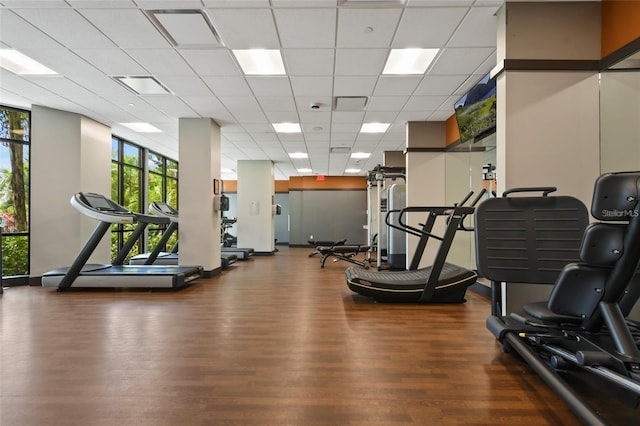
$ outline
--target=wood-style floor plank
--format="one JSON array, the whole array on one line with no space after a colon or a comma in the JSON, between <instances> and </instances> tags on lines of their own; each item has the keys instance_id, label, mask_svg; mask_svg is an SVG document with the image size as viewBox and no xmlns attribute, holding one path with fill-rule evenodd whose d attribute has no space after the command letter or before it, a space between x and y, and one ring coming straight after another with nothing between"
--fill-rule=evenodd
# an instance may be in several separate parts
<instances>
[{"instance_id":1,"label":"wood-style floor plank","mask_svg":"<svg viewBox=\"0 0 640 426\"><path fill-rule=\"evenodd\" d=\"M318 257L308 258L309 249L282 247L276 255L240 262L217 277L200 281L179 291L73 291L58 293L52 288L18 287L6 289L1 302L0 426L49 425L210 425L243 424L268 425L471 425L568 425L580 424L563 402L523 363L503 353L484 323L490 309L487 299L469 291L467 303L454 305L412 305L378 304L349 292L344 277L345 262L329 262L321 270ZM613 403L603 404L603 411L619 424L631 424L638 411Z\"/></svg>"}]
</instances>

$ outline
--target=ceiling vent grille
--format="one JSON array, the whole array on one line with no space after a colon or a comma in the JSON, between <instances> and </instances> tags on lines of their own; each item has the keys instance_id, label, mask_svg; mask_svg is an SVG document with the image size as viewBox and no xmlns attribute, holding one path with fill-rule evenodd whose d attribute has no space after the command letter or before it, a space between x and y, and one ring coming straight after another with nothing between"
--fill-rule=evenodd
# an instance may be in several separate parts
<instances>
[{"instance_id":1,"label":"ceiling vent grille","mask_svg":"<svg viewBox=\"0 0 640 426\"><path fill-rule=\"evenodd\" d=\"M352 111L360 112L365 110L366 105L368 98L365 96L341 96L335 97L334 106L334 111Z\"/></svg>"},{"instance_id":2,"label":"ceiling vent grille","mask_svg":"<svg viewBox=\"0 0 640 426\"><path fill-rule=\"evenodd\" d=\"M349 147L331 147L330 149L330 153L335 154L349 154L351 150L351 148Z\"/></svg>"},{"instance_id":3,"label":"ceiling vent grille","mask_svg":"<svg viewBox=\"0 0 640 426\"><path fill-rule=\"evenodd\" d=\"M339 0L338 2L339 6L346 7L372 7L370 6L379 7L394 7L403 6L406 4L407 0Z\"/></svg>"}]
</instances>

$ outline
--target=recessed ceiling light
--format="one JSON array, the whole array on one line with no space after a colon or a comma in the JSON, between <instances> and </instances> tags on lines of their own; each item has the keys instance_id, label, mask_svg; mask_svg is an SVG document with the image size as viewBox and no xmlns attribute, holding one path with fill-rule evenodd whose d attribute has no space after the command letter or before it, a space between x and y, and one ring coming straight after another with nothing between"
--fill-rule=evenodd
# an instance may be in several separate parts
<instances>
[{"instance_id":1,"label":"recessed ceiling light","mask_svg":"<svg viewBox=\"0 0 640 426\"><path fill-rule=\"evenodd\" d=\"M153 76L115 76L112 78L130 90L137 94L142 95L173 94L169 89Z\"/></svg>"},{"instance_id":2,"label":"recessed ceiling light","mask_svg":"<svg viewBox=\"0 0 640 426\"><path fill-rule=\"evenodd\" d=\"M311 173L312 171L312 169L308 168L301 168L296 170L300 173Z\"/></svg>"},{"instance_id":3,"label":"recessed ceiling light","mask_svg":"<svg viewBox=\"0 0 640 426\"><path fill-rule=\"evenodd\" d=\"M10 49L0 49L0 67L4 68L18 75L56 75L56 72L29 57L16 50Z\"/></svg>"},{"instance_id":4,"label":"recessed ceiling light","mask_svg":"<svg viewBox=\"0 0 640 426\"><path fill-rule=\"evenodd\" d=\"M351 158L358 159L364 159L369 158L371 154L370 153L360 152L355 152L351 154Z\"/></svg>"},{"instance_id":5,"label":"recessed ceiling light","mask_svg":"<svg viewBox=\"0 0 640 426\"><path fill-rule=\"evenodd\" d=\"M349 168L344 171L347 173L359 173L360 171L360 169L353 168Z\"/></svg>"},{"instance_id":6,"label":"recessed ceiling light","mask_svg":"<svg viewBox=\"0 0 640 426\"><path fill-rule=\"evenodd\" d=\"M390 123L363 123L363 124L360 131L362 133L382 133L386 132L390 125Z\"/></svg>"},{"instance_id":7,"label":"recessed ceiling light","mask_svg":"<svg viewBox=\"0 0 640 426\"><path fill-rule=\"evenodd\" d=\"M279 133L301 133L301 128L299 123L272 123L272 125L275 131Z\"/></svg>"},{"instance_id":8,"label":"recessed ceiling light","mask_svg":"<svg viewBox=\"0 0 640 426\"><path fill-rule=\"evenodd\" d=\"M119 123L122 125L136 132L141 133L159 133L162 131L149 123L141 122L132 122L130 123Z\"/></svg>"},{"instance_id":9,"label":"recessed ceiling light","mask_svg":"<svg viewBox=\"0 0 640 426\"><path fill-rule=\"evenodd\" d=\"M431 63L439 51L438 49L407 48L409 49L392 49L383 70L383 74L409 75L412 74L423 74Z\"/></svg>"},{"instance_id":10,"label":"recessed ceiling light","mask_svg":"<svg viewBox=\"0 0 640 426\"><path fill-rule=\"evenodd\" d=\"M247 75L286 75L284 65L280 51L276 49L236 49L232 51L243 71Z\"/></svg>"},{"instance_id":11,"label":"recessed ceiling light","mask_svg":"<svg viewBox=\"0 0 640 426\"><path fill-rule=\"evenodd\" d=\"M176 47L218 47L223 45L211 21L205 11L198 9L179 9L177 10L148 10L146 14L162 34Z\"/></svg>"},{"instance_id":12,"label":"recessed ceiling light","mask_svg":"<svg viewBox=\"0 0 640 426\"><path fill-rule=\"evenodd\" d=\"M290 158L299 159L304 159L308 158L308 154L304 152L294 152L288 154Z\"/></svg>"}]
</instances>

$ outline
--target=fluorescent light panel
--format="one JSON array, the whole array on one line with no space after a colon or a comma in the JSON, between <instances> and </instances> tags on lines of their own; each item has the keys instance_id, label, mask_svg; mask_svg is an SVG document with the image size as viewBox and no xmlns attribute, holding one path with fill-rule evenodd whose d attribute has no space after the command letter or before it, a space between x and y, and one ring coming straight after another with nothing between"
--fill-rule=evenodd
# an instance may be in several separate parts
<instances>
[{"instance_id":1,"label":"fluorescent light panel","mask_svg":"<svg viewBox=\"0 0 640 426\"><path fill-rule=\"evenodd\" d=\"M159 133L162 131L149 123L141 122L131 122L129 123L119 123L122 125L136 132L141 133Z\"/></svg>"},{"instance_id":2,"label":"fluorescent light panel","mask_svg":"<svg viewBox=\"0 0 640 426\"><path fill-rule=\"evenodd\" d=\"M429 66L439 51L438 49L407 48L409 49L392 49L387 59L387 61L383 70L383 74L407 75L418 74L423 74Z\"/></svg>"},{"instance_id":3,"label":"fluorescent light panel","mask_svg":"<svg viewBox=\"0 0 640 426\"><path fill-rule=\"evenodd\" d=\"M0 67L4 68L15 74L22 75L57 75L58 73L16 50L12 49L0 49Z\"/></svg>"},{"instance_id":4,"label":"fluorescent light panel","mask_svg":"<svg viewBox=\"0 0 640 426\"><path fill-rule=\"evenodd\" d=\"M308 168L301 168L296 170L300 173L311 173L312 171L312 169Z\"/></svg>"},{"instance_id":5,"label":"fluorescent light panel","mask_svg":"<svg viewBox=\"0 0 640 426\"><path fill-rule=\"evenodd\" d=\"M370 153L360 152L355 152L351 154L351 158L356 159L364 159L369 158L371 154Z\"/></svg>"},{"instance_id":6,"label":"fluorescent light panel","mask_svg":"<svg viewBox=\"0 0 640 426\"><path fill-rule=\"evenodd\" d=\"M352 168L347 168L345 171L345 173L359 173L360 171L360 169Z\"/></svg>"},{"instance_id":7,"label":"fluorescent light panel","mask_svg":"<svg viewBox=\"0 0 640 426\"><path fill-rule=\"evenodd\" d=\"M363 123L363 124L360 131L362 133L385 133L389 127L391 123Z\"/></svg>"},{"instance_id":8,"label":"fluorescent light panel","mask_svg":"<svg viewBox=\"0 0 640 426\"><path fill-rule=\"evenodd\" d=\"M172 94L171 91L153 76L115 76L114 79L129 89L140 95Z\"/></svg>"},{"instance_id":9,"label":"fluorescent light panel","mask_svg":"<svg viewBox=\"0 0 640 426\"><path fill-rule=\"evenodd\" d=\"M243 71L247 75L286 75L284 65L280 51L276 49L237 49L232 51Z\"/></svg>"},{"instance_id":10,"label":"fluorescent light panel","mask_svg":"<svg viewBox=\"0 0 640 426\"><path fill-rule=\"evenodd\" d=\"M275 131L279 133L301 133L301 128L299 123L272 123L272 125Z\"/></svg>"},{"instance_id":11,"label":"fluorescent light panel","mask_svg":"<svg viewBox=\"0 0 640 426\"><path fill-rule=\"evenodd\" d=\"M294 152L288 154L290 158L295 159L304 159L308 158L308 154L304 152Z\"/></svg>"}]
</instances>

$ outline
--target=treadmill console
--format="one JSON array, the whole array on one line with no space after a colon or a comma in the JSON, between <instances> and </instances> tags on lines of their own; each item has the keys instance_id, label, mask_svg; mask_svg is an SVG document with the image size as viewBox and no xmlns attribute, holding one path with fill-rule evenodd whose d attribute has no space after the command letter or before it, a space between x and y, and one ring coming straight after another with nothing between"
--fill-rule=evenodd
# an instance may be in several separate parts
<instances>
[{"instance_id":1,"label":"treadmill console","mask_svg":"<svg viewBox=\"0 0 640 426\"><path fill-rule=\"evenodd\" d=\"M74 195L70 201L73 207L77 209L80 213L103 222L112 223L117 223L130 224L136 222L136 215L113 201L100 194L92 193L83 193L81 192Z\"/></svg>"},{"instance_id":2,"label":"treadmill console","mask_svg":"<svg viewBox=\"0 0 640 426\"><path fill-rule=\"evenodd\" d=\"M173 222L178 222L178 211L173 208L169 205L167 203L154 201L149 207L150 211L159 216L169 218Z\"/></svg>"}]
</instances>

